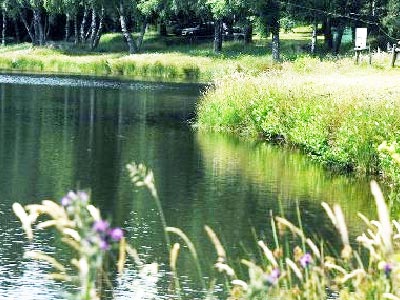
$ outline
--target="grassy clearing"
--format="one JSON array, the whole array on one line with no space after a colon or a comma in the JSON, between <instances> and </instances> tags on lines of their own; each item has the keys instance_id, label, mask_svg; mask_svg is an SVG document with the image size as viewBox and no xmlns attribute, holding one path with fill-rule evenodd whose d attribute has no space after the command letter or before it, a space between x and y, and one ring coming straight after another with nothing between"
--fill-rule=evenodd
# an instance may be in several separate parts
<instances>
[{"instance_id":1,"label":"grassy clearing","mask_svg":"<svg viewBox=\"0 0 400 300\"><path fill-rule=\"evenodd\" d=\"M238 133L244 135L261 136L266 139L283 141L300 147L313 157L327 164L349 170L355 170L361 173L373 174L381 173L385 176L395 179L398 173L387 148L377 149L386 140L391 147L390 151L397 153L400 133L400 102L396 99L400 92L400 80L397 71L382 72L366 67L355 67L350 59L343 59L338 62L321 61L311 58L304 58L283 66L283 70L255 76L235 74L217 82L215 88L210 89L203 98L198 107L198 127L218 131Z\"/></svg>"}]
</instances>

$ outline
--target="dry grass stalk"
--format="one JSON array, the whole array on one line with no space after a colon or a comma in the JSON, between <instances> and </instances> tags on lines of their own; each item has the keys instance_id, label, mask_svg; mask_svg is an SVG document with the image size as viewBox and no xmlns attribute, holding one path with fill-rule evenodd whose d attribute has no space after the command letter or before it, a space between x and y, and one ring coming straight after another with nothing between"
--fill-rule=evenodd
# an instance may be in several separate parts
<instances>
[{"instance_id":1,"label":"dry grass stalk","mask_svg":"<svg viewBox=\"0 0 400 300\"><path fill-rule=\"evenodd\" d=\"M175 243L170 251L170 267L173 272L176 272L177 268L176 269L178 255L179 255L180 244L179 243Z\"/></svg>"},{"instance_id":2,"label":"dry grass stalk","mask_svg":"<svg viewBox=\"0 0 400 300\"><path fill-rule=\"evenodd\" d=\"M347 282L347 281L356 277L359 278L363 278L366 274L365 270L363 269L355 269L350 273L344 276L342 280L341 281L343 284Z\"/></svg>"},{"instance_id":3,"label":"dry grass stalk","mask_svg":"<svg viewBox=\"0 0 400 300\"><path fill-rule=\"evenodd\" d=\"M205 229L210 239L214 245L217 252L218 258L218 262L220 262L222 263L226 261L226 252L218 238L216 234L209 226L205 225Z\"/></svg>"},{"instance_id":4,"label":"dry grass stalk","mask_svg":"<svg viewBox=\"0 0 400 300\"><path fill-rule=\"evenodd\" d=\"M216 267L218 271L222 273L226 273L226 275L230 277L234 277L235 276L235 272L230 266L225 263L219 262L217 262L214 266Z\"/></svg>"},{"instance_id":5,"label":"dry grass stalk","mask_svg":"<svg viewBox=\"0 0 400 300\"><path fill-rule=\"evenodd\" d=\"M280 224L285 226L289 228L292 232L293 233L300 237L300 238L305 239L305 237L303 231L297 227L287 220L283 218L279 217L276 217L276 221Z\"/></svg>"},{"instance_id":6,"label":"dry grass stalk","mask_svg":"<svg viewBox=\"0 0 400 300\"><path fill-rule=\"evenodd\" d=\"M386 204L381 190L378 184L373 180L371 183L371 191L375 199L376 205L377 206L379 219L381 226L380 234L382 239L383 245L384 243L386 253L393 253L392 239L391 241L392 235L392 229L389 212Z\"/></svg>"},{"instance_id":7,"label":"dry grass stalk","mask_svg":"<svg viewBox=\"0 0 400 300\"><path fill-rule=\"evenodd\" d=\"M30 217L25 211L23 207L18 203L14 203L12 206L12 208L16 216L20 219L22 226L22 227L26 234L29 240L32 240L33 238L33 231L31 225L32 225L32 221Z\"/></svg>"},{"instance_id":8,"label":"dry grass stalk","mask_svg":"<svg viewBox=\"0 0 400 300\"><path fill-rule=\"evenodd\" d=\"M126 238L124 237L120 239L119 246L119 253L117 265L118 274L121 276L123 273L124 268L126 261L126 252L127 254L126 245Z\"/></svg>"},{"instance_id":9,"label":"dry grass stalk","mask_svg":"<svg viewBox=\"0 0 400 300\"><path fill-rule=\"evenodd\" d=\"M135 263L138 267L142 267L144 264L141 260L136 249L132 248L130 245L126 244L126 251L129 256L133 259Z\"/></svg>"},{"instance_id":10,"label":"dry grass stalk","mask_svg":"<svg viewBox=\"0 0 400 300\"><path fill-rule=\"evenodd\" d=\"M327 215L331 221L334 226L336 227L337 225L337 221L336 217L331 208L326 202L322 202L321 204L322 206L325 210L327 214Z\"/></svg>"},{"instance_id":11,"label":"dry grass stalk","mask_svg":"<svg viewBox=\"0 0 400 300\"><path fill-rule=\"evenodd\" d=\"M341 208L339 205L334 205L334 211L337 222L337 228L340 234L343 245L346 246L350 244L349 241L349 239L347 227L342 209Z\"/></svg>"},{"instance_id":12,"label":"dry grass stalk","mask_svg":"<svg viewBox=\"0 0 400 300\"><path fill-rule=\"evenodd\" d=\"M303 281L303 276L301 271L298 267L291 259L287 257L285 261L286 261L286 263L295 274L298 278L299 280Z\"/></svg>"},{"instance_id":13,"label":"dry grass stalk","mask_svg":"<svg viewBox=\"0 0 400 300\"><path fill-rule=\"evenodd\" d=\"M44 261L48 263L53 267L60 271L60 272L64 272L66 271L65 267L54 258L40 251L27 251L24 253L24 257L27 258L39 260Z\"/></svg>"},{"instance_id":14,"label":"dry grass stalk","mask_svg":"<svg viewBox=\"0 0 400 300\"><path fill-rule=\"evenodd\" d=\"M174 233L175 234L181 238L185 243L187 246L193 257L197 262L198 258L198 257L196 249L194 245L191 241L181 229L173 227L166 227L166 232Z\"/></svg>"},{"instance_id":15,"label":"dry grass stalk","mask_svg":"<svg viewBox=\"0 0 400 300\"><path fill-rule=\"evenodd\" d=\"M324 265L325 267L329 269L333 269L338 271L342 273L343 275L347 275L347 271L343 268L335 264L329 262L325 262Z\"/></svg>"},{"instance_id":16,"label":"dry grass stalk","mask_svg":"<svg viewBox=\"0 0 400 300\"><path fill-rule=\"evenodd\" d=\"M319 259L321 259L321 255L320 251L317 246L313 243L311 239L307 238L306 241L306 242L311 249L314 255Z\"/></svg>"},{"instance_id":17,"label":"dry grass stalk","mask_svg":"<svg viewBox=\"0 0 400 300\"><path fill-rule=\"evenodd\" d=\"M273 253L263 241L259 241L258 244L263 250L264 254L268 260L272 265L272 266L277 267L278 265L278 264L273 254Z\"/></svg>"}]
</instances>

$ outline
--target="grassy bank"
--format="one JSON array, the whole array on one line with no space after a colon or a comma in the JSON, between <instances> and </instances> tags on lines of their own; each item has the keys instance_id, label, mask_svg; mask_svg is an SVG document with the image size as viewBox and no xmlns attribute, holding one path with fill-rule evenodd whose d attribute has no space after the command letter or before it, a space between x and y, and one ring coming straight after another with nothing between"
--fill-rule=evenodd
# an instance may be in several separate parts
<instances>
[{"instance_id":1,"label":"grassy bank","mask_svg":"<svg viewBox=\"0 0 400 300\"><path fill-rule=\"evenodd\" d=\"M237 71L243 71L249 73L259 73L274 67L270 56L267 52L264 44L255 43L247 46L240 42L226 42L224 52L220 54L213 54L211 42L204 41L191 44L186 40L175 37L163 38L153 35L148 35L141 53L134 55L128 55L126 45L120 34L106 34L102 38L97 52L91 52L86 49L77 47L71 44L61 43L51 44L43 48L32 48L30 44L22 44L6 46L0 49L0 69L4 71L12 71L58 73L107 76L121 76L131 78L147 78L165 80L185 80L205 82L210 82L214 78Z\"/></svg>"},{"instance_id":2,"label":"grassy bank","mask_svg":"<svg viewBox=\"0 0 400 300\"><path fill-rule=\"evenodd\" d=\"M45 48L32 48L29 43L13 45L0 48L0 70L6 71L58 73L107 76L121 76L133 78L153 78L163 80L185 80L205 82L209 82L224 75L239 72L254 75L264 72L283 68L281 66L273 63L270 54L270 39L254 38L254 42L248 45L237 41L228 41L224 42L222 53L216 55L213 51L212 41L202 40L191 43L187 40L180 37L161 37L150 33L145 36L142 53L134 55L128 55L128 50L121 34L103 34L97 52L92 52L85 48L68 43L49 43ZM306 55L306 46L309 41L309 32L301 32L282 34L281 49L283 61L296 61ZM368 67L365 60L360 68L388 69L390 64L390 55L374 55L372 67ZM324 60L330 58L324 55ZM303 66L309 68L313 66Z\"/></svg>"},{"instance_id":3,"label":"grassy bank","mask_svg":"<svg viewBox=\"0 0 400 300\"><path fill-rule=\"evenodd\" d=\"M215 88L210 89L203 98L198 107L198 127L224 132L232 132L244 135L258 136L270 140L281 141L301 147L306 153L327 164L345 169L371 174L381 173L387 177L398 179L399 173L390 153L399 151L397 144L400 140L400 103L397 99L400 91L400 82L397 71L385 72L355 68L351 61L323 62L310 58L306 58L283 66L283 70L256 76L249 76L241 74L232 75L217 82ZM379 147L385 140L389 145Z\"/></svg>"}]
</instances>

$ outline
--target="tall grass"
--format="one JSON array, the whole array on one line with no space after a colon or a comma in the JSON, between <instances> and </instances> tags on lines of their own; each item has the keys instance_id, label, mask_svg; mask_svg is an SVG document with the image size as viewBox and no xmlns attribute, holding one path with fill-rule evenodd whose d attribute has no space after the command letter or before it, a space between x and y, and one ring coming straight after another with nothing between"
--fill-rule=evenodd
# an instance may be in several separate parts
<instances>
[{"instance_id":1,"label":"tall grass","mask_svg":"<svg viewBox=\"0 0 400 300\"><path fill-rule=\"evenodd\" d=\"M340 206L336 205L332 208L327 203L322 203L327 215L338 232L343 244L340 254L329 256L322 241L315 241L308 237L302 229L301 213L298 208L298 224L294 224L281 217L272 218L271 222L273 237L269 240L259 240L258 245L261 250L262 259L258 261L241 258L241 263L248 268L248 278L239 278L235 270L229 263L229 259L223 245L215 232L206 225L205 230L215 249L215 262L213 268L223 275L226 289L229 293L228 299L305 299L309 300L330 299L364 299L369 300L400 299L400 273L399 246L400 226L399 222L390 218L388 208L378 184L373 181L370 186L377 206L377 220L370 220L359 213L360 220L365 223L366 229L357 239L359 251L350 240L347 227ZM103 257L112 245L112 241L119 241L118 269L121 275L128 255L134 260L139 272L149 272L148 266L155 272L156 264L144 265L135 250L129 246L124 238L121 229L109 227L109 223L102 219L99 210L90 204L88 195L82 192L76 193L70 192L61 201L61 205L47 200L40 204L23 207L16 202L13 206L14 212L20 219L28 238L33 239L36 233L32 226L36 222L39 229L55 227L66 245L70 246L79 256L70 262L77 270L77 274L70 274L71 270L49 255L35 251L29 251L25 253L26 258L41 260L51 265L57 271L51 277L56 280L75 283L80 287L74 299L90 300L99 298L98 274L102 268ZM181 299L181 290L178 272L186 272L177 268L180 251L180 243L175 243L172 247L168 242L171 276L171 286L175 291L175 297ZM143 167L139 168L135 165L128 165L129 171L134 185L147 187L153 197L157 197L153 175ZM166 232L173 233L183 240L199 271L200 281L206 280L202 275L197 252L193 244L183 231L177 228L165 227ZM215 299L214 290L217 278L207 278L211 289L205 295L206 299ZM289 232L297 245L292 250L285 240ZM42 220L41 215L46 215L50 219Z\"/></svg>"},{"instance_id":2,"label":"tall grass","mask_svg":"<svg viewBox=\"0 0 400 300\"><path fill-rule=\"evenodd\" d=\"M366 174L374 174L381 173L385 176L392 178L394 173L399 172L398 167L393 165L391 156L385 155L379 147L385 140L392 144L397 152L400 128L400 103L396 98L400 90L400 81L395 74L365 72L355 73L345 65L341 74L328 69L339 67L335 64L329 64L317 74L306 70L301 71L302 64L295 63L287 66L285 70L256 76L237 74L231 75L217 82L204 96L197 108L198 119L197 124L200 128L260 137L268 140L279 141L298 146L315 159L329 165ZM313 58L312 63L316 64Z\"/></svg>"}]
</instances>

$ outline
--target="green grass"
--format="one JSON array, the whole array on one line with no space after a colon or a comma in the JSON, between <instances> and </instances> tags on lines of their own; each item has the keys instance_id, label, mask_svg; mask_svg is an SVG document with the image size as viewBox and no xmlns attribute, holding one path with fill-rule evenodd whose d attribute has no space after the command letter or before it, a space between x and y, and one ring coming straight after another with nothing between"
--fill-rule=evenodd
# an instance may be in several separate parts
<instances>
[{"instance_id":1,"label":"green grass","mask_svg":"<svg viewBox=\"0 0 400 300\"><path fill-rule=\"evenodd\" d=\"M312 157L328 165L337 167L343 170L353 170L365 174L381 174L392 179L394 173L400 174L399 170L394 171L391 157L378 150L379 145L385 141L391 143L400 143L400 102L396 99L400 91L400 83L398 71L380 72L372 68L355 66L350 59L333 62L322 62L313 58L305 58L292 63L284 64L282 70L255 76L239 74L231 75L217 82L215 88L210 88L198 106L198 126L216 131L236 133L242 135L261 137L268 140L281 141L300 147ZM396 152L400 148L395 144Z\"/></svg>"}]
</instances>

